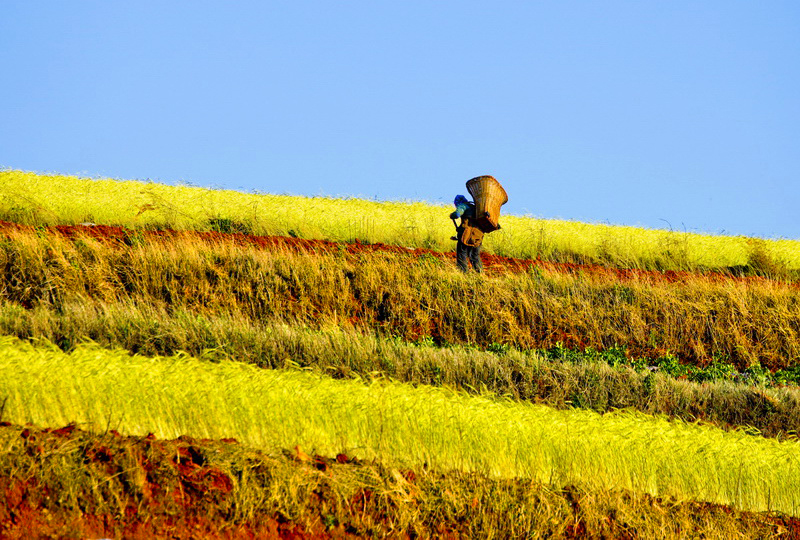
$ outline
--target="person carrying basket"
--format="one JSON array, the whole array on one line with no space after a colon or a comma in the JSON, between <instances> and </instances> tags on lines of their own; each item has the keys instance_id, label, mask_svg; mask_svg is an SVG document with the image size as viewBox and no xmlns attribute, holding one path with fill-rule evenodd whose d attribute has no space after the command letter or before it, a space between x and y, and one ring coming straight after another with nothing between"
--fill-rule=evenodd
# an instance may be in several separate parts
<instances>
[{"instance_id":1,"label":"person carrying basket","mask_svg":"<svg viewBox=\"0 0 800 540\"><path fill-rule=\"evenodd\" d=\"M454 200L456 210L449 215L454 222L457 218L461 218L461 225L456 224L457 237L453 237L457 242L456 256L458 267L464 272L468 272L468 260L475 272L482 273L483 267L480 257L481 246L484 234L492 232L501 228L499 223L500 207L508 201L507 193L494 177L486 175L473 178L466 183L467 189L472 196L475 202L471 202L463 195L457 195Z\"/></svg>"},{"instance_id":2,"label":"person carrying basket","mask_svg":"<svg viewBox=\"0 0 800 540\"><path fill-rule=\"evenodd\" d=\"M456 237L457 241L456 258L458 266L463 272L469 271L468 261L476 272L481 273L483 268L480 256L480 252L483 235L484 233L474 225L476 215L474 203L468 201L464 195L457 195L454 200L455 210L450 214L450 218L455 222L456 219L461 218L461 224L456 226Z\"/></svg>"}]
</instances>

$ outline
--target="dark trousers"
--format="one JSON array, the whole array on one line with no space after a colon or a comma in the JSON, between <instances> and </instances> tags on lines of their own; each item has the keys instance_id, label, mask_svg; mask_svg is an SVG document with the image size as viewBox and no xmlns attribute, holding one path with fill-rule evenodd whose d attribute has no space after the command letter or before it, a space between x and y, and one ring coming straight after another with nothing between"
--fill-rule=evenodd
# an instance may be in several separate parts
<instances>
[{"instance_id":1,"label":"dark trousers","mask_svg":"<svg viewBox=\"0 0 800 540\"><path fill-rule=\"evenodd\" d=\"M481 273L483 268L481 259L480 258L480 246L472 247L458 241L457 245L456 256L458 266L462 271L467 272L468 270L468 259L472 266L472 267L476 272Z\"/></svg>"}]
</instances>

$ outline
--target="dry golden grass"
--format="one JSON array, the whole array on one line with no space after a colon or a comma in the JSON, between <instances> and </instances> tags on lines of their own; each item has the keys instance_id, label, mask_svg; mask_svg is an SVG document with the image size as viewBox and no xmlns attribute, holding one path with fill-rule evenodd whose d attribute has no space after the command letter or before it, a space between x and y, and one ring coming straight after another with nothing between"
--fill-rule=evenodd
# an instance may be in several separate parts
<instances>
[{"instance_id":1,"label":"dry golden grass","mask_svg":"<svg viewBox=\"0 0 800 540\"><path fill-rule=\"evenodd\" d=\"M292 324L352 326L412 341L428 337L437 342L479 345L506 344L521 348L548 348L561 344L574 349L626 346L633 355L644 357L672 354L687 362L703 365L717 358L734 363L741 369L759 364L772 370L796 365L800 356L800 291L794 283L761 279L722 279L717 276L691 276L676 282L633 277L628 280L601 274L568 274L545 270L488 277L458 274L451 262L392 253L356 254L339 253L301 254L187 237L163 241L142 237L131 246L106 244L87 237L69 240L47 231L12 231L0 243L0 284L5 299L27 307L45 304L61 310L67 303L128 301L205 314L233 310L253 320L275 317Z\"/></svg>"}]
</instances>

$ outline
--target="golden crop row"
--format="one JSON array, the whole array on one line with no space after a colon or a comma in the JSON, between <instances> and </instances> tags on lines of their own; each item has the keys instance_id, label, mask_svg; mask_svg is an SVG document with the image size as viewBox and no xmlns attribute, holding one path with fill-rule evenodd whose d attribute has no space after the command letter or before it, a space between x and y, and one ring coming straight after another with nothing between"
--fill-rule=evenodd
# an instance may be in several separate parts
<instances>
[{"instance_id":1,"label":"golden crop row","mask_svg":"<svg viewBox=\"0 0 800 540\"><path fill-rule=\"evenodd\" d=\"M585 408L601 412L627 408L688 421L700 420L727 429L743 429L769 437L785 438L800 431L800 388L795 386L765 387L752 377L751 384L726 380L698 382L677 379L668 372L641 370L625 365L611 366L607 359L575 354L573 358L548 358L544 352L504 348L494 352L459 346L437 347L430 341L412 343L332 326L317 329L267 320L253 320L236 310L202 314L182 309L123 301L112 303L88 300L61 306L40 305L28 310L16 304L0 302L0 335L11 335L36 342L56 343L66 352L89 339L103 346L152 356L169 355L184 351L210 361L235 360L270 369L296 367L340 378L383 378L415 384L446 386L472 393L490 392L522 401L531 401L559 408Z\"/></svg>"},{"instance_id":2,"label":"golden crop row","mask_svg":"<svg viewBox=\"0 0 800 540\"><path fill-rule=\"evenodd\" d=\"M96 431L115 429L126 434L144 435L151 432L161 439L182 435L218 439L232 436L249 446L272 450L296 446L331 457L340 452L398 467L429 467L438 471L472 471L496 478L530 478L557 487L573 485L590 490L625 489L640 493L729 504L743 510L778 511L791 515L800 514L800 442L783 442L632 413L599 414L581 410L559 411L543 406L462 394L445 389L384 382L339 381L303 371L263 370L238 362L207 363L184 355L150 358L85 345L68 354L53 348L37 348L9 337L0 339L0 388L6 397L4 418L15 423L57 427L73 421Z\"/></svg>"},{"instance_id":3,"label":"golden crop row","mask_svg":"<svg viewBox=\"0 0 800 540\"><path fill-rule=\"evenodd\" d=\"M35 225L72 224L88 222L138 228L211 229L267 235L283 235L344 241L358 239L363 242L430 248L440 251L453 251L453 224L447 217L452 208L421 202L404 201L384 202L351 198L314 197L253 193L201 188L187 185L173 186L150 182L82 178L7 170L0 172L0 219ZM800 241L785 239L769 240L548 219L526 216L503 215L501 220L503 228L487 237L485 244L487 251L506 256L573 262L593 262L622 267L667 270L715 268L748 269L757 273L783 272L800 269Z\"/></svg>"}]
</instances>

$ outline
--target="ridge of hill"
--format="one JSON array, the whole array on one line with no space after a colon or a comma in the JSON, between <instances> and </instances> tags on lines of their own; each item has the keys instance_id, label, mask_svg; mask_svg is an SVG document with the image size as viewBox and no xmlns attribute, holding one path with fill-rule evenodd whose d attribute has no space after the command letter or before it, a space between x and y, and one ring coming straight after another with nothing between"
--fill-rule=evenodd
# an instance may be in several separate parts
<instances>
[{"instance_id":1,"label":"ridge of hill","mask_svg":"<svg viewBox=\"0 0 800 540\"><path fill-rule=\"evenodd\" d=\"M368 244L378 243L447 252L453 250L453 227L447 206L411 201L385 202L352 198L312 197L250 193L204 188L189 185L171 186L152 182L81 178L7 170L0 172L0 219L32 225L74 225L86 222L142 229L211 230L351 242L357 239ZM525 216L502 215L502 229L485 237L485 252L523 259L536 259L568 263L590 263L629 269L678 270L729 269L735 272L760 275L795 276L800 270L800 241L785 239L760 239L537 218Z\"/></svg>"}]
</instances>

